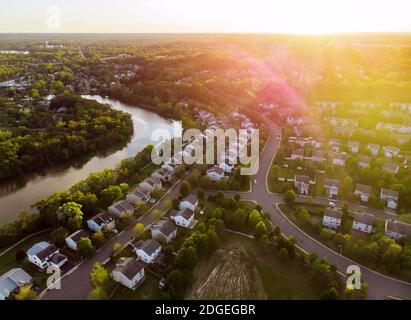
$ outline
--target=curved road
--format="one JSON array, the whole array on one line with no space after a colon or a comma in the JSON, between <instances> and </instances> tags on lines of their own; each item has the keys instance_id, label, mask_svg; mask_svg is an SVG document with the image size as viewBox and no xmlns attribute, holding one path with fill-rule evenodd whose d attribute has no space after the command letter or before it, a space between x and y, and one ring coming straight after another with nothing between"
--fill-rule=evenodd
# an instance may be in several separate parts
<instances>
[{"instance_id":1,"label":"curved road","mask_svg":"<svg viewBox=\"0 0 411 320\"><path fill-rule=\"evenodd\" d=\"M329 263L335 263L338 269L342 274L346 274L346 270L349 265L355 264L360 266L365 281L368 285L368 299L384 299L389 296L405 299L411 299L411 284L403 281L392 278L376 272L358 264L328 248L305 233L290 221L277 207L278 204L283 202L283 196L278 194L273 194L268 191L267 182L268 173L273 159L278 148L279 143L276 136L280 133L280 129L273 123L269 123L271 134L267 143L261 154L259 164L259 171L252 179L257 181L253 186L251 192L243 193L241 198L258 202L262 207L264 211L271 213L273 223L280 227L281 231L287 236L291 235L295 236L298 247L307 252L314 252L327 259ZM387 218L391 214L382 212L380 218Z\"/></svg>"},{"instance_id":2,"label":"curved road","mask_svg":"<svg viewBox=\"0 0 411 320\"><path fill-rule=\"evenodd\" d=\"M327 258L328 262L336 264L339 271L344 275L348 266L356 263L328 248L305 233L291 222L276 206L283 201L282 195L270 193L267 188L267 176L273 159L278 147L277 135L281 132L274 123L269 123L271 134L261 154L259 164L259 171L252 179L257 181L252 187L252 192L241 193L243 199L256 201L262 206L263 210L272 214L272 222L280 227L283 233L287 236L294 235L299 248L308 252L314 252L323 257ZM115 241L125 245L132 239L132 228L130 227L122 232L99 250L95 255L77 266L61 279L61 290L48 290L42 293L40 298L49 300L58 299L87 299L91 287L89 274L95 262L107 262L112 254L112 246ZM383 299L390 296L406 299L411 299L411 284L380 274L365 267L360 266L365 280L368 284L368 299ZM164 213L165 203L169 197L178 197L181 180L171 187L164 197L154 206ZM145 225L148 228L158 217L153 216L151 211L146 214L137 220Z\"/></svg>"}]
</instances>

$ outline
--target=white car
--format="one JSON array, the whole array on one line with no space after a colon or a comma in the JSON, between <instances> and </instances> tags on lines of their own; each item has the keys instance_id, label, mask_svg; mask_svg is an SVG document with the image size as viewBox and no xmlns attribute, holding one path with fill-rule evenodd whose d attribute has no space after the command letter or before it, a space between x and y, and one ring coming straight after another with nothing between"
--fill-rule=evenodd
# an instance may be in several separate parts
<instances>
[{"instance_id":1,"label":"white car","mask_svg":"<svg viewBox=\"0 0 411 320\"><path fill-rule=\"evenodd\" d=\"M328 204L330 208L335 208L335 206L336 206L334 202L329 202L329 204Z\"/></svg>"},{"instance_id":2,"label":"white car","mask_svg":"<svg viewBox=\"0 0 411 320\"><path fill-rule=\"evenodd\" d=\"M252 181L255 183L253 184L257 184L257 180Z\"/></svg>"}]
</instances>

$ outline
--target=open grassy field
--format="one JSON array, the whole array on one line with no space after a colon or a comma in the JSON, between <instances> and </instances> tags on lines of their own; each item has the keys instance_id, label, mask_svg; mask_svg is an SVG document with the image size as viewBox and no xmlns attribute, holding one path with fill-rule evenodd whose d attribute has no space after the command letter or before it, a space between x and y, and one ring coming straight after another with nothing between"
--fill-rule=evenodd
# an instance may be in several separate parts
<instances>
[{"instance_id":1,"label":"open grassy field","mask_svg":"<svg viewBox=\"0 0 411 320\"><path fill-rule=\"evenodd\" d=\"M322 292L321 288L309 279L307 270L297 258L286 261L282 260L275 248L263 250L255 240L227 232L222 236L222 248L211 257L203 259L194 270L194 280L187 292L187 297L194 299L240 298L249 299L320 299Z\"/></svg>"}]
</instances>

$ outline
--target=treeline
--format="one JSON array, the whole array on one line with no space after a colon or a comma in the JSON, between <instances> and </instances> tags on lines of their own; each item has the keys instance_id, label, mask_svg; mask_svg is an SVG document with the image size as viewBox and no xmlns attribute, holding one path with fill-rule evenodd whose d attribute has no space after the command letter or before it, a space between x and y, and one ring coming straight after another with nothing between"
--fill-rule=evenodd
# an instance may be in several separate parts
<instances>
[{"instance_id":1,"label":"treeline","mask_svg":"<svg viewBox=\"0 0 411 320\"><path fill-rule=\"evenodd\" d=\"M38 170L85 154L102 152L118 144L124 144L129 140L133 132L133 125L130 115L94 101L83 99L77 96L68 95L56 97L50 104L50 111L39 108L33 109L28 112L23 112L15 108L9 108L7 115L7 123L11 131L1 132L0 139L0 178L8 177L30 171Z\"/></svg>"},{"instance_id":2,"label":"treeline","mask_svg":"<svg viewBox=\"0 0 411 320\"><path fill-rule=\"evenodd\" d=\"M33 205L38 211L36 214L23 212L17 220L0 227L0 247L4 247L15 242L29 234L47 227L56 226L67 224L71 229L75 229L90 217L106 209L109 204L123 194L127 188L126 185L131 186L144 179L139 175L139 171L145 166L151 162L151 155L152 145L148 145L147 147L138 153L135 157L123 160L116 169L106 169L100 172L92 173L84 180L80 181L68 190L63 192L57 192L45 199L38 201ZM59 212L70 211L66 216L66 221L62 222L59 218ZM75 208L75 210L65 210L69 208Z\"/></svg>"}]
</instances>

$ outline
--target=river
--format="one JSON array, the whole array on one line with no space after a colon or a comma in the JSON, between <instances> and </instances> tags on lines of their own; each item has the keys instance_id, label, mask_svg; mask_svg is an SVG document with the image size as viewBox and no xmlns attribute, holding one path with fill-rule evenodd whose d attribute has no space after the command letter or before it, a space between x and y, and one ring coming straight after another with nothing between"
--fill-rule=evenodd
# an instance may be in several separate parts
<instances>
[{"instance_id":1,"label":"river","mask_svg":"<svg viewBox=\"0 0 411 320\"><path fill-rule=\"evenodd\" d=\"M104 154L93 156L87 156L73 160L56 167L50 168L45 172L41 174L26 174L23 176L6 180L0 183L0 225L14 220L23 209L29 210L31 205L40 199L47 197L53 193L66 190L79 181L87 177L90 173L100 171L106 168L113 168L123 159L133 156L145 147L147 144L152 143L151 138L151 133L157 129L164 129L170 132L172 137L175 131L178 135L181 131L181 126L176 122L165 119L154 113L144 109L124 104L118 101L95 95L93 96L82 96L85 98L108 104L114 109L123 111L131 114L134 128L134 133L131 139L127 145L107 152Z\"/></svg>"}]
</instances>

